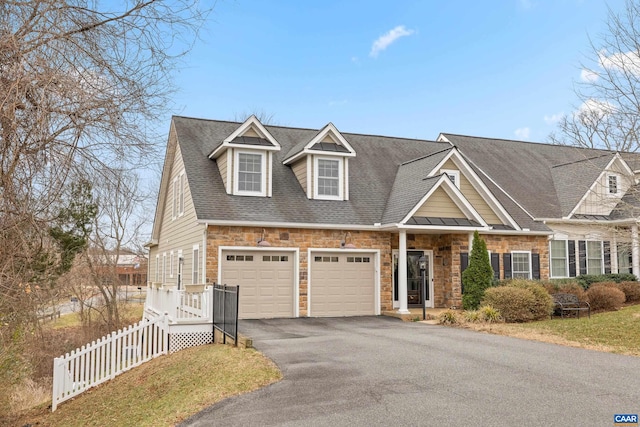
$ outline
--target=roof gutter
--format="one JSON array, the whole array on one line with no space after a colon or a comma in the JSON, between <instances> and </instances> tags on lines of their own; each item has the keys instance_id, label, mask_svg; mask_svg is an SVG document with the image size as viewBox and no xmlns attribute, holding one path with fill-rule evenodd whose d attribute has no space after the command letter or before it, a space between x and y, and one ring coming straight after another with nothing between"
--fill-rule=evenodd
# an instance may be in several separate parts
<instances>
[{"instance_id":1,"label":"roof gutter","mask_svg":"<svg viewBox=\"0 0 640 427\"><path fill-rule=\"evenodd\" d=\"M578 224L590 224L613 225L631 225L635 224L640 223L640 219L633 218L613 220L600 220L578 219L540 218L534 220L541 221L544 223Z\"/></svg>"}]
</instances>

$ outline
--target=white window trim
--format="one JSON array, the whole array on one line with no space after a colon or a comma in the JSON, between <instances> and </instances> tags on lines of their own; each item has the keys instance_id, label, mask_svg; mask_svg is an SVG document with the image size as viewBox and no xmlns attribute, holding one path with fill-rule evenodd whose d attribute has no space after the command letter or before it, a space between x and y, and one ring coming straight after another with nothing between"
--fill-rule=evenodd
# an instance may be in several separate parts
<instances>
[{"instance_id":1,"label":"white window trim","mask_svg":"<svg viewBox=\"0 0 640 427\"><path fill-rule=\"evenodd\" d=\"M173 278L174 276L173 270L174 264L174 251L172 251L170 252L169 271L169 278Z\"/></svg>"},{"instance_id":2,"label":"white window trim","mask_svg":"<svg viewBox=\"0 0 640 427\"><path fill-rule=\"evenodd\" d=\"M460 171L456 170L446 169L441 169L440 172L442 173L446 173L449 177L453 177L454 178L453 182L455 186L459 189L460 189Z\"/></svg>"},{"instance_id":3,"label":"white window trim","mask_svg":"<svg viewBox=\"0 0 640 427\"><path fill-rule=\"evenodd\" d=\"M314 156L314 172L313 177L314 195L314 199L325 200L344 200L344 161L342 157L332 157ZM318 173L318 166L319 160L336 161L338 162L338 196L326 195L320 195L318 192L318 182L319 178Z\"/></svg>"},{"instance_id":4,"label":"white window trim","mask_svg":"<svg viewBox=\"0 0 640 427\"><path fill-rule=\"evenodd\" d=\"M267 157L265 152L254 150L243 150L238 149L234 150L233 181L233 185L234 195L251 196L256 196L267 197ZM239 183L239 155L242 154L261 155L261 189L259 192L253 191L241 191L238 189Z\"/></svg>"},{"instance_id":5,"label":"white window trim","mask_svg":"<svg viewBox=\"0 0 640 427\"><path fill-rule=\"evenodd\" d=\"M184 213L185 198L184 191L184 187L185 175L183 171L179 176L178 179L179 182L178 187L179 192L178 193L179 198L178 199L178 217L182 216Z\"/></svg>"},{"instance_id":6,"label":"white window trim","mask_svg":"<svg viewBox=\"0 0 640 427\"><path fill-rule=\"evenodd\" d=\"M550 278L566 278L570 277L569 274L569 256L568 239L553 239L549 241L549 270ZM565 266L566 276L553 276L552 260L553 261L551 245L554 241L558 242L559 241L564 241L565 253Z\"/></svg>"},{"instance_id":7,"label":"white window trim","mask_svg":"<svg viewBox=\"0 0 640 427\"><path fill-rule=\"evenodd\" d=\"M614 173L610 173L606 175L606 195L609 197L618 197L620 193L620 176ZM611 193L611 188L610 183L609 181L611 177L615 177L616 179L616 192Z\"/></svg>"},{"instance_id":8,"label":"white window trim","mask_svg":"<svg viewBox=\"0 0 640 427\"><path fill-rule=\"evenodd\" d=\"M585 241L585 256L586 268L587 274L604 274L605 267L604 262L604 245L602 240L589 239ZM589 254L589 242L598 242L600 245L600 273L590 273L589 262L590 257Z\"/></svg>"},{"instance_id":9,"label":"white window trim","mask_svg":"<svg viewBox=\"0 0 640 427\"><path fill-rule=\"evenodd\" d=\"M514 278L516 273L514 267L514 254L527 254L528 256L529 271L528 274L529 275L528 279L532 279L532 268L531 251L511 251L511 277Z\"/></svg>"},{"instance_id":10,"label":"white window trim","mask_svg":"<svg viewBox=\"0 0 640 427\"><path fill-rule=\"evenodd\" d=\"M158 253L156 256L155 276L155 280L156 284L159 280L160 278L160 257Z\"/></svg>"},{"instance_id":11,"label":"white window trim","mask_svg":"<svg viewBox=\"0 0 640 427\"><path fill-rule=\"evenodd\" d=\"M195 244L192 248L192 272L191 276L192 284L196 284L199 282L200 272L200 248L199 244ZM196 267L197 264L197 269Z\"/></svg>"},{"instance_id":12,"label":"white window trim","mask_svg":"<svg viewBox=\"0 0 640 427\"><path fill-rule=\"evenodd\" d=\"M167 255L165 251L163 254L162 277L162 283L164 284L166 281L166 261Z\"/></svg>"}]
</instances>

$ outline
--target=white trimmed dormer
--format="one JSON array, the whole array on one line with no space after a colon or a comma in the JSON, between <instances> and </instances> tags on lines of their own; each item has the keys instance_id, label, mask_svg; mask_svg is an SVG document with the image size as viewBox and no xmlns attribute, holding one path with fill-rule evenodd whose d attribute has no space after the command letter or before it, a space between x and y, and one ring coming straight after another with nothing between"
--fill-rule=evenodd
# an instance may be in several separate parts
<instances>
[{"instance_id":1,"label":"white trimmed dormer","mask_svg":"<svg viewBox=\"0 0 640 427\"><path fill-rule=\"evenodd\" d=\"M227 194L243 196L272 197L272 171L273 153L281 149L280 145L253 114L230 135L221 142L208 157L215 160L218 166Z\"/></svg>"},{"instance_id":2,"label":"white trimmed dormer","mask_svg":"<svg viewBox=\"0 0 640 427\"><path fill-rule=\"evenodd\" d=\"M302 142L293 147L287 155L283 163L290 166L302 188L309 199L326 200L349 200L349 158L357 156L355 152L347 141L333 124L329 123L322 129L307 143Z\"/></svg>"}]
</instances>

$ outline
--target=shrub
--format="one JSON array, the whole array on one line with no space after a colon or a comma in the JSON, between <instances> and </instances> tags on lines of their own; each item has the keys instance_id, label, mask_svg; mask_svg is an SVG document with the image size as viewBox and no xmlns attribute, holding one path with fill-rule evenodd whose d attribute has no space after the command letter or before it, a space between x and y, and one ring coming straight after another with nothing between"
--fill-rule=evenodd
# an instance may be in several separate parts
<instances>
[{"instance_id":1,"label":"shrub","mask_svg":"<svg viewBox=\"0 0 640 427\"><path fill-rule=\"evenodd\" d=\"M464 311L463 315L464 319L465 322L472 323L478 323L482 321L483 320L481 314L479 310L470 310L468 311Z\"/></svg>"},{"instance_id":2,"label":"shrub","mask_svg":"<svg viewBox=\"0 0 640 427\"><path fill-rule=\"evenodd\" d=\"M532 317L532 320L538 320L546 318L551 314L554 306L553 300L548 291L536 281L519 279L518 280L514 280L508 285L511 287L521 288L529 290L533 295L535 300L530 309Z\"/></svg>"},{"instance_id":3,"label":"shrub","mask_svg":"<svg viewBox=\"0 0 640 427\"><path fill-rule=\"evenodd\" d=\"M469 264L462 274L462 281L464 288L464 292L462 297L463 307L466 310L474 310L478 308L481 300L486 289L492 286L494 274L490 263L485 241L479 237L477 230L474 234L471 253L469 259Z\"/></svg>"},{"instance_id":4,"label":"shrub","mask_svg":"<svg viewBox=\"0 0 640 427\"><path fill-rule=\"evenodd\" d=\"M586 290L594 283L603 282L614 282L618 283L624 281L637 281L636 277L632 274L628 273L610 273L612 274L596 275L582 275L575 278L581 286Z\"/></svg>"},{"instance_id":5,"label":"shrub","mask_svg":"<svg viewBox=\"0 0 640 427\"><path fill-rule=\"evenodd\" d=\"M591 286L587 291L586 295L589 301L592 310L614 310L620 307L625 301L625 295L623 291L614 287L601 284Z\"/></svg>"},{"instance_id":6,"label":"shrub","mask_svg":"<svg viewBox=\"0 0 640 427\"><path fill-rule=\"evenodd\" d=\"M504 286L487 289L484 293L483 305L489 305L498 310L506 322L526 322L535 319L530 308L536 305L536 298L532 292L528 289L524 288L509 286Z\"/></svg>"},{"instance_id":7,"label":"shrub","mask_svg":"<svg viewBox=\"0 0 640 427\"><path fill-rule=\"evenodd\" d=\"M485 322L490 323L495 323L503 321L503 319L499 311L493 307L488 305L484 305L478 310L480 314L481 319Z\"/></svg>"},{"instance_id":8,"label":"shrub","mask_svg":"<svg viewBox=\"0 0 640 427\"><path fill-rule=\"evenodd\" d=\"M619 287L624 293L626 297L626 302L636 302L640 301L640 282L630 281L619 282Z\"/></svg>"},{"instance_id":9,"label":"shrub","mask_svg":"<svg viewBox=\"0 0 640 427\"><path fill-rule=\"evenodd\" d=\"M445 310L438 315L438 322L439 324L448 325L453 325L461 323L457 312L453 310Z\"/></svg>"}]
</instances>

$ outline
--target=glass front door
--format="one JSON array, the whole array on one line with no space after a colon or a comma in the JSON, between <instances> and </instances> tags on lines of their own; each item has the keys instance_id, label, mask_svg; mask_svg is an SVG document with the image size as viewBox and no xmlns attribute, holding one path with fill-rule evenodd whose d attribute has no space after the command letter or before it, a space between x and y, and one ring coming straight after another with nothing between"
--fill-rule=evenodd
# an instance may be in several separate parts
<instances>
[{"instance_id":1,"label":"glass front door","mask_svg":"<svg viewBox=\"0 0 640 427\"><path fill-rule=\"evenodd\" d=\"M407 291L408 305L418 305L422 306L424 299L421 273L419 263L419 259L424 255L426 259L426 268L425 272L427 285L426 288L427 293L426 298L428 302L430 300L429 291L429 257L422 251L407 251ZM394 300L398 301L398 257L394 255Z\"/></svg>"}]
</instances>

